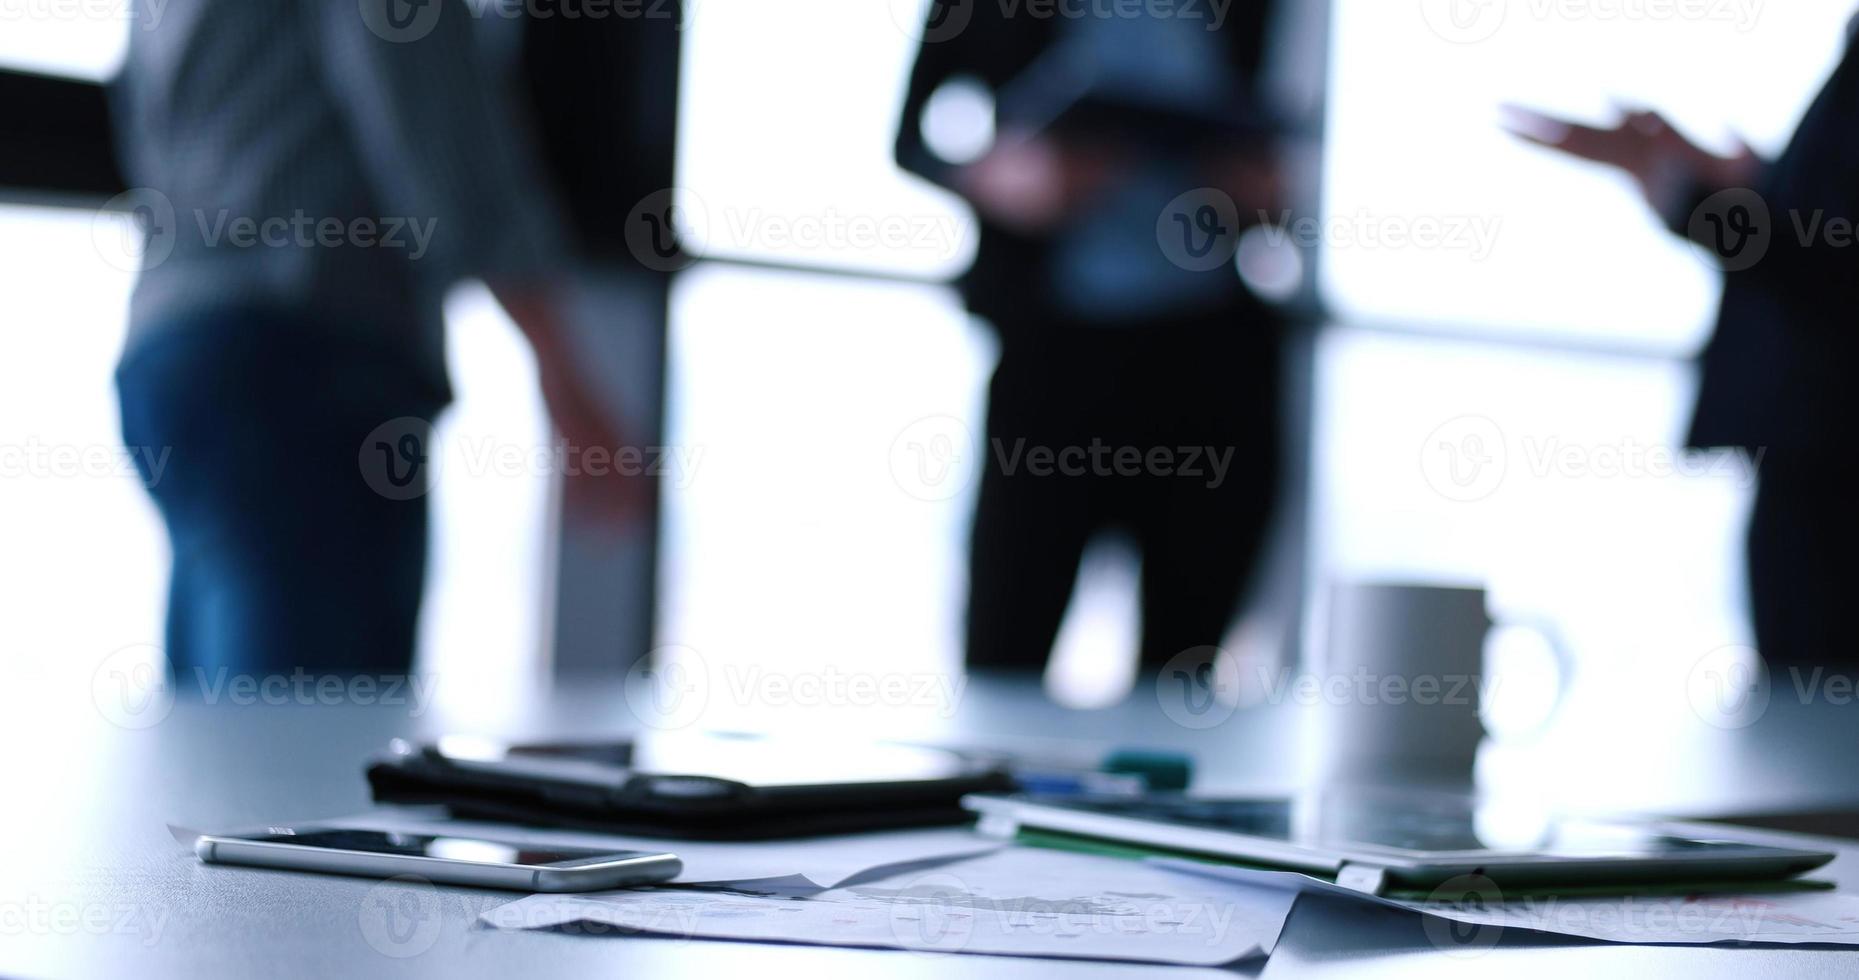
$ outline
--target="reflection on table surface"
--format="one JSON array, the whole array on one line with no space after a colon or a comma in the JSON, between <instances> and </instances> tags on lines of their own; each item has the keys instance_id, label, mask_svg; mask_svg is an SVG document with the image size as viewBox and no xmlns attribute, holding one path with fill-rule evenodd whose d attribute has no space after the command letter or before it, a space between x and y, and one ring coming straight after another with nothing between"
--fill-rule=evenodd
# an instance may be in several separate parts
<instances>
[{"instance_id":1,"label":"reflection on table surface","mask_svg":"<svg viewBox=\"0 0 1859 980\"><path fill-rule=\"evenodd\" d=\"M639 716L621 685L582 684L561 692L511 692L498 712L433 687L424 701L407 694L388 703L176 703L125 728L120 712L100 709L88 684L55 684L26 697L15 686L0 717L0 733L13 748L0 764L19 804L2 810L5 867L0 900L18 907L121 912L127 933L79 925L0 934L0 971L68 974L135 961L150 975L185 972L209 961L223 969L268 969L287 959L294 969L356 974L391 970L395 962L364 953L355 910L375 886L365 881L200 867L169 837L165 822L208 827L331 817L367 808L362 762L393 739L471 730L506 737L586 736L640 730ZM1486 746L1478 781L1496 797L1584 808L1644 810L1682 815L1802 808L1850 799L1859 762L1859 733L1841 706L1775 700L1764 715L1742 729L1715 728L1697 719L1640 729L1636 718L1565 716L1530 745ZM1065 739L1189 750L1197 757L1197 788L1225 793L1296 789L1305 777L1312 709L1292 703L1239 706L1216 725L1195 731L1173 722L1150 684L1112 708L1084 712L1053 705L1033 678L984 676L949 685L954 700L908 705L849 704L798 711L736 701L714 690L704 727L1041 745ZM563 936L490 937L467 929L468 912L489 901L480 891L445 889L447 939L421 962L434 971L464 963L486 970L546 951L553 963L611 970L614 945ZM817 951L620 940L629 964L664 971L723 968L743 955L814 970ZM833 952L828 967L1032 973L1038 965L991 961L935 964L914 955ZM1287 938L1319 966L1323 955L1303 945L1301 925L1333 912L1298 910ZM1715 951L1669 953L1690 960Z\"/></svg>"}]
</instances>

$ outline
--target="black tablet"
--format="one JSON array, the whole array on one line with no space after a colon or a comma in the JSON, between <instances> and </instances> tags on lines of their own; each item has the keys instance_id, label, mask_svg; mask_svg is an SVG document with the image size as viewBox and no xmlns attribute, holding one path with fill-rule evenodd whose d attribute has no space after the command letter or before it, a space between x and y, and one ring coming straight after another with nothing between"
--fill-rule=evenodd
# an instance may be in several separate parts
<instances>
[{"instance_id":1,"label":"black tablet","mask_svg":"<svg viewBox=\"0 0 1859 980\"><path fill-rule=\"evenodd\" d=\"M422 744L396 743L391 758L369 769L376 798L384 802L440 803L462 816L674 837L741 839L956 823L973 819L958 803L966 793L1009 791L1013 782L1000 764L933 747L857 740L698 733L651 733L627 739L522 743L453 736Z\"/></svg>"},{"instance_id":2,"label":"black tablet","mask_svg":"<svg viewBox=\"0 0 1859 980\"><path fill-rule=\"evenodd\" d=\"M1835 857L1831 853L1755 845L1728 839L1703 839L1669 833L1652 823L1631 820L1561 817L1538 812L1483 808L1470 798L1444 794L1337 790L1298 798L1206 798L1165 794L1136 799L975 796L963 802L982 816L982 830L1003 836L1030 829L1124 843L1161 851L1218 857L1336 876L1424 890L1460 876L1481 875L1503 886L1576 886L1642 882L1729 881L1784 878L1824 865Z\"/></svg>"}]
</instances>

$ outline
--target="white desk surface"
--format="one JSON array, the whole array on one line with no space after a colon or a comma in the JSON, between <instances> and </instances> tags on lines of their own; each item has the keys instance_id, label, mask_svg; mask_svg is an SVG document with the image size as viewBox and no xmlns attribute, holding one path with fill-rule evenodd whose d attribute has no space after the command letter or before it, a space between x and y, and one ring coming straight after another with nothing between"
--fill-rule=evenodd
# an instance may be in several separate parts
<instances>
[{"instance_id":1,"label":"white desk surface","mask_svg":"<svg viewBox=\"0 0 1859 980\"><path fill-rule=\"evenodd\" d=\"M437 936L411 956L387 956L363 933L364 904L381 898L375 882L337 877L203 866L170 838L164 823L217 826L338 816L369 806L360 764L390 739L477 727L502 735L583 735L635 727L619 691L584 684L565 694L527 697L493 724L441 705L414 717L408 706L229 706L182 702L151 728L127 729L106 721L84 683L8 691L0 717L0 775L10 792L0 820L0 974L15 976L329 976L794 977L1118 976L1161 969L1104 964L490 930L475 923L476 912L509 896L467 889L439 889ZM1526 779L1541 795L1684 815L1774 808L1859 796L1859 730L1848 706L1781 710L1777 705L1757 724L1732 732L1691 730L1633 735L1630 750L1570 755L1606 719L1577 723L1567 742L1547 737L1537 748L1566 757L1560 767L1513 759L1480 766L1480 782ZM1274 957L1235 969L1271 978L1313 975L1522 976L1859 977L1859 951L1777 948L1630 947L1510 934L1483 956L1446 956L1429 943L1416 917L1306 897L1295 909ZM1145 689L1117 708L1078 712L1049 704L1025 681L982 678L970 684L953 716L851 710L807 721L851 733L1061 736L1193 749L1201 759L1198 784L1208 789L1281 788L1299 784L1299 709L1282 705L1243 708L1214 729L1195 731L1171 724ZM1829 873L1859 886L1859 857L1848 851Z\"/></svg>"}]
</instances>

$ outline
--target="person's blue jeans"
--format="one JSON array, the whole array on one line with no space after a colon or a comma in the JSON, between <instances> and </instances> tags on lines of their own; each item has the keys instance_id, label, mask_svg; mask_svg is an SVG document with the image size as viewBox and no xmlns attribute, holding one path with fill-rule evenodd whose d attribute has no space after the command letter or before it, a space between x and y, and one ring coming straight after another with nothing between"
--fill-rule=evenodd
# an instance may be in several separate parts
<instances>
[{"instance_id":1,"label":"person's blue jeans","mask_svg":"<svg viewBox=\"0 0 1859 980\"><path fill-rule=\"evenodd\" d=\"M447 401L442 382L425 381L393 348L333 336L291 314L247 310L206 312L160 330L136 345L116 371L125 443L134 450L169 533L173 554L166 632L167 655L180 688L213 687L240 675L406 673L411 663L424 576L427 524L426 490L430 423Z\"/></svg>"}]
</instances>

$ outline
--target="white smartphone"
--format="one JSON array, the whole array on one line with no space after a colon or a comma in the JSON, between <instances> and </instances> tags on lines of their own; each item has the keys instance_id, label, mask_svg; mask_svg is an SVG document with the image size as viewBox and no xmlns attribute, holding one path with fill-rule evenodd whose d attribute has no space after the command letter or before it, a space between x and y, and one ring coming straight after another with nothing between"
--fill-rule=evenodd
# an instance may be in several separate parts
<instances>
[{"instance_id":1,"label":"white smartphone","mask_svg":"<svg viewBox=\"0 0 1859 980\"><path fill-rule=\"evenodd\" d=\"M567 846L536 846L475 838L314 826L271 827L252 834L198 837L195 852L205 862L385 878L410 875L441 883L537 892L584 892L667 882L682 872L681 860L669 853L619 851Z\"/></svg>"}]
</instances>

